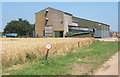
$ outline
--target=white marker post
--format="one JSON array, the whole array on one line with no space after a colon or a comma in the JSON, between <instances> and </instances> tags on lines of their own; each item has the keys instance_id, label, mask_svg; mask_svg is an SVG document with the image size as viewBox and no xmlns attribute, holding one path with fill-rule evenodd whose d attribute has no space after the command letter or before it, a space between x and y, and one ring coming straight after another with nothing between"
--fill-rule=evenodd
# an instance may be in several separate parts
<instances>
[{"instance_id":1,"label":"white marker post","mask_svg":"<svg viewBox=\"0 0 120 77\"><path fill-rule=\"evenodd\" d=\"M48 44L46 45L47 51L45 57L46 61L48 57L49 49L51 49L52 48L52 44Z\"/></svg>"}]
</instances>

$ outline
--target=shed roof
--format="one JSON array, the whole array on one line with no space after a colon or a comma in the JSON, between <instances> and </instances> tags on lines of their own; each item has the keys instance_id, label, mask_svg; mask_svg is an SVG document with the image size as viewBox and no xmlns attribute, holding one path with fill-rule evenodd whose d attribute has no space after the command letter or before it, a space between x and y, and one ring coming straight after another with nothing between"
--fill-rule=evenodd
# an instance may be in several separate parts
<instances>
[{"instance_id":1,"label":"shed roof","mask_svg":"<svg viewBox=\"0 0 120 77\"><path fill-rule=\"evenodd\" d=\"M74 19L78 19L91 22L100 24L105 25L109 27L110 25L99 22L95 21L93 21L86 19L81 18L73 16Z\"/></svg>"}]
</instances>

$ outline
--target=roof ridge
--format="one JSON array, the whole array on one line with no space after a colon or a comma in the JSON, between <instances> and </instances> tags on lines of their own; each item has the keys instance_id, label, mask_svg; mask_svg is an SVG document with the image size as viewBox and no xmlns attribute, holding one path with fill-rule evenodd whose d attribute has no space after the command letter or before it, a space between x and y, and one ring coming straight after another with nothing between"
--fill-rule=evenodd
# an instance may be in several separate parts
<instances>
[{"instance_id":1,"label":"roof ridge","mask_svg":"<svg viewBox=\"0 0 120 77\"><path fill-rule=\"evenodd\" d=\"M40 11L46 10L45 9L49 9L49 8L62 12L66 14L73 15L71 13L65 12L57 9L50 7L48 7L46 8ZM34 14L41 12L39 11Z\"/></svg>"}]
</instances>

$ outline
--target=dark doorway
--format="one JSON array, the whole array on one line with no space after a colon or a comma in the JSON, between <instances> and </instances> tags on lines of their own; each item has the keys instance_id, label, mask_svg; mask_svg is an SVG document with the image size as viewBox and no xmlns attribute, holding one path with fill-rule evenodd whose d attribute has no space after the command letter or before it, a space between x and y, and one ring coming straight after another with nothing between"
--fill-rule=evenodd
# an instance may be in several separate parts
<instances>
[{"instance_id":1,"label":"dark doorway","mask_svg":"<svg viewBox=\"0 0 120 77\"><path fill-rule=\"evenodd\" d=\"M63 37L63 31L54 31L55 35L55 37Z\"/></svg>"},{"instance_id":2,"label":"dark doorway","mask_svg":"<svg viewBox=\"0 0 120 77\"><path fill-rule=\"evenodd\" d=\"M60 31L60 37L63 37L63 31Z\"/></svg>"}]
</instances>

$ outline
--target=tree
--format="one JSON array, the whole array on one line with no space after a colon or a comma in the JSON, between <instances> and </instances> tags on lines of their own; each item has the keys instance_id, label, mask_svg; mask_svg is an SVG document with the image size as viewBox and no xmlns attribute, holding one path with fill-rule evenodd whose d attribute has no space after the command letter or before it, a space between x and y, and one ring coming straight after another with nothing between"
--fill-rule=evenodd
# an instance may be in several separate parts
<instances>
[{"instance_id":1,"label":"tree","mask_svg":"<svg viewBox=\"0 0 120 77\"><path fill-rule=\"evenodd\" d=\"M30 24L30 26L27 32L27 35L32 36L33 34L34 29L35 31L35 24Z\"/></svg>"},{"instance_id":2,"label":"tree","mask_svg":"<svg viewBox=\"0 0 120 77\"><path fill-rule=\"evenodd\" d=\"M19 37L20 36L27 36L32 35L35 28L34 29L35 25L34 24L30 24L27 20L22 20L20 17L19 20L13 20L7 23L7 25L5 26L3 34L10 33L17 33Z\"/></svg>"}]
</instances>

